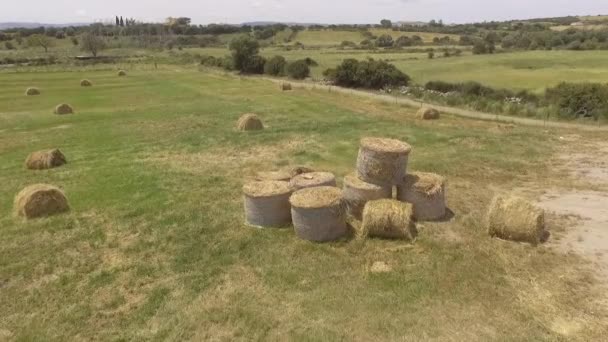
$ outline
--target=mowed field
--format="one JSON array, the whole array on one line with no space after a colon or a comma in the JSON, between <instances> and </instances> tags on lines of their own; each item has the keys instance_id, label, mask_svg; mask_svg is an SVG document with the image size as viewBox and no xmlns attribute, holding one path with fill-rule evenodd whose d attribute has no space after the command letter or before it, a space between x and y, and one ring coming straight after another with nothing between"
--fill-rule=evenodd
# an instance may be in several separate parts
<instances>
[{"instance_id":1,"label":"mowed field","mask_svg":"<svg viewBox=\"0 0 608 342\"><path fill-rule=\"evenodd\" d=\"M39 341L93 340L297 340L316 341L339 340L518 340L601 340L607 333L605 309L598 302L603 298L585 263L575 256L561 254L546 246L535 247L488 238L482 223L485 209L494 191L517 189L535 190L570 181L553 167L553 155L564 132L504 126L444 116L434 123L417 120L413 109L326 92L299 90L282 94L272 82L163 66L157 71L131 68L127 77L117 78L115 70L0 73L0 340ZM298 240L291 229L257 230L244 225L241 192L244 179L258 172L298 163L333 172L340 178L353 169L361 136L378 136L402 139L414 146L409 169L438 172L448 178L448 203L455 216L451 222L420 224L420 236L414 244L376 239L319 244ZM34 183L50 183L65 189L72 211L52 218L26 221L12 215L13 197L21 188ZM22 163L31 151L59 147L68 158L69 164L49 171L26 171ZM234 129L237 118L246 111L259 114L267 126L263 132L241 133ZM75 115L53 116L52 108L63 101L74 105ZM384 261L393 268L390 273L370 273L374 261ZM22 94L27 86L38 86L43 94L29 98ZM81 89L79 80L88 77L95 86ZM550 223L550 232L559 237L561 225Z\"/></svg>"}]
</instances>

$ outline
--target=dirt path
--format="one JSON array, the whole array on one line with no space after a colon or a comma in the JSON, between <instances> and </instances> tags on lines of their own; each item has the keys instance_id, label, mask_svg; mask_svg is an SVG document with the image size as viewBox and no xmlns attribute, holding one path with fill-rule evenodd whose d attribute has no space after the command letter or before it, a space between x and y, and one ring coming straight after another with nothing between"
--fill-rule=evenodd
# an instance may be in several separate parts
<instances>
[{"instance_id":1,"label":"dirt path","mask_svg":"<svg viewBox=\"0 0 608 342\"><path fill-rule=\"evenodd\" d=\"M578 149L586 152L564 152L559 157L563 164L564 172L574 178L586 190L574 189L552 189L540 198L540 205L550 212L566 220L566 231L550 242L565 252L572 252L582 255L594 264L597 276L604 279L608 284L608 142L591 143L585 142L581 143L573 142L575 146L584 146Z\"/></svg>"},{"instance_id":2,"label":"dirt path","mask_svg":"<svg viewBox=\"0 0 608 342\"><path fill-rule=\"evenodd\" d=\"M594 131L608 131L608 126L598 126L570 123L550 121L545 121L534 119L495 114L457 108L432 104L401 97L379 94L358 90L333 86L322 85L310 82L299 82L290 80L289 83L294 87L312 90L324 90L331 92L354 95L362 97L370 98L385 102L392 103L401 104L414 107L419 107L424 106L437 109L441 112L451 114L462 117L475 119L517 124L529 126L575 129ZM251 77L261 78L278 84L285 83L284 80L266 77L259 77L253 76Z\"/></svg>"}]
</instances>

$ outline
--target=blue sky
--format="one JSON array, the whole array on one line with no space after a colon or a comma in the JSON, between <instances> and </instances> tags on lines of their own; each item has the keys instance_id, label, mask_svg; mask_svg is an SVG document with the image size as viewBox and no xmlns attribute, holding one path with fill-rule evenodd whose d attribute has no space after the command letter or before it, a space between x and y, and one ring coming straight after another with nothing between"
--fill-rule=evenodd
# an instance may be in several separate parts
<instances>
[{"instance_id":1,"label":"blue sky","mask_svg":"<svg viewBox=\"0 0 608 342\"><path fill-rule=\"evenodd\" d=\"M48 0L8 1L1 6L0 21L33 21L49 23L84 22L110 20L115 14L151 21L159 21L168 16L187 16L192 18L194 23L203 24L214 22L238 23L248 21L279 21L333 23L377 23L382 17L397 21L427 21L431 19L442 19L446 22L458 23L488 20L500 20L556 16L608 14L608 0L401 0L213 0L82 0Z\"/></svg>"}]
</instances>

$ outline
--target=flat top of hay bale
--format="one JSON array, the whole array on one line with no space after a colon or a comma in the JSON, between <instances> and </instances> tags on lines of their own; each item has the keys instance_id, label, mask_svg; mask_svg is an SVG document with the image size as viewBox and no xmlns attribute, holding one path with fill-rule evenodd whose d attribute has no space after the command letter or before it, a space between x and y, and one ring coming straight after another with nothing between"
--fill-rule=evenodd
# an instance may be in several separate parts
<instances>
[{"instance_id":1,"label":"flat top of hay bale","mask_svg":"<svg viewBox=\"0 0 608 342\"><path fill-rule=\"evenodd\" d=\"M439 175L433 173L419 172L412 172L414 173L407 174L404 179L404 186L410 186L417 191L423 193L427 195L433 195L441 191L445 185L445 178Z\"/></svg>"},{"instance_id":2,"label":"flat top of hay bale","mask_svg":"<svg viewBox=\"0 0 608 342\"><path fill-rule=\"evenodd\" d=\"M335 180L334 174L329 172L311 172L307 173L303 173L292 178L292 183L296 185L306 186L311 185L328 182Z\"/></svg>"},{"instance_id":3,"label":"flat top of hay bale","mask_svg":"<svg viewBox=\"0 0 608 342\"><path fill-rule=\"evenodd\" d=\"M409 153L412 149L410 145L406 143L399 140L394 139L384 138L366 137L366 138L361 139L361 146L367 149L384 152L397 153Z\"/></svg>"},{"instance_id":4,"label":"flat top of hay bale","mask_svg":"<svg viewBox=\"0 0 608 342\"><path fill-rule=\"evenodd\" d=\"M369 212L381 213L385 213L394 212L400 211L404 213L409 217L412 217L413 211L413 206L412 204L399 201L392 199L380 199L378 200L369 201L366 205L365 210Z\"/></svg>"},{"instance_id":5,"label":"flat top of hay bale","mask_svg":"<svg viewBox=\"0 0 608 342\"><path fill-rule=\"evenodd\" d=\"M306 188L295 192L290 198L291 205L298 208L306 208L310 209L321 208L339 205L341 204L342 196L342 190L335 187L324 186L320 187Z\"/></svg>"},{"instance_id":6,"label":"flat top of hay bale","mask_svg":"<svg viewBox=\"0 0 608 342\"><path fill-rule=\"evenodd\" d=\"M343 180L345 185L346 185L353 188L366 190L375 191L383 189L383 187L375 184L368 183L359 179L356 173L351 173L347 175L346 175Z\"/></svg>"},{"instance_id":7,"label":"flat top of hay bale","mask_svg":"<svg viewBox=\"0 0 608 342\"><path fill-rule=\"evenodd\" d=\"M256 198L264 197L268 197L285 194L291 193L291 189L288 182L282 181L257 181L248 183L243 186L243 191L245 195Z\"/></svg>"}]
</instances>

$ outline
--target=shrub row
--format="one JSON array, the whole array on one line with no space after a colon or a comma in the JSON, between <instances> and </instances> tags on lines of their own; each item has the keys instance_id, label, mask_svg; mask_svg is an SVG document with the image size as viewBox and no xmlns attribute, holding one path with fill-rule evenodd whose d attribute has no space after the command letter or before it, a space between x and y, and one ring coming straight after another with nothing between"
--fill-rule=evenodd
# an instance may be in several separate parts
<instances>
[{"instance_id":1,"label":"shrub row","mask_svg":"<svg viewBox=\"0 0 608 342\"><path fill-rule=\"evenodd\" d=\"M555 87L546 89L545 97L548 102L557 106L559 110L559 115L562 117L574 118L591 116L597 119L601 116L608 118L608 84L590 83L569 83L563 82Z\"/></svg>"},{"instance_id":2,"label":"shrub row","mask_svg":"<svg viewBox=\"0 0 608 342\"><path fill-rule=\"evenodd\" d=\"M425 89L436 91L443 93L458 92L464 96L473 97L483 97L495 100L503 100L507 98L519 98L526 102L538 102L538 97L524 90L523 91L515 92L505 89L497 89L483 85L477 82L472 81L460 83L452 83L441 81L430 81L425 84Z\"/></svg>"},{"instance_id":3,"label":"shrub row","mask_svg":"<svg viewBox=\"0 0 608 342\"><path fill-rule=\"evenodd\" d=\"M396 68L395 66L384 61L370 59L366 61L358 61L354 59L345 59L336 69L328 69L324 72L324 76L337 85L347 87L356 88L379 89L389 86L404 86L409 83L410 77Z\"/></svg>"}]
</instances>

